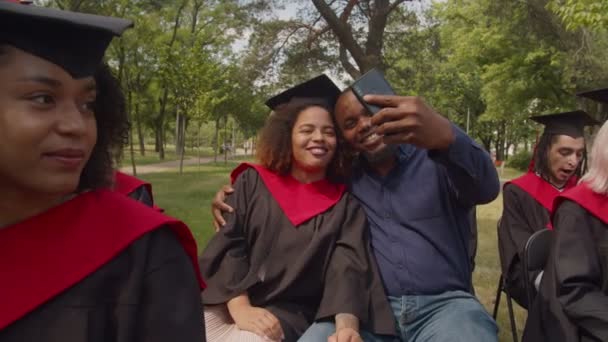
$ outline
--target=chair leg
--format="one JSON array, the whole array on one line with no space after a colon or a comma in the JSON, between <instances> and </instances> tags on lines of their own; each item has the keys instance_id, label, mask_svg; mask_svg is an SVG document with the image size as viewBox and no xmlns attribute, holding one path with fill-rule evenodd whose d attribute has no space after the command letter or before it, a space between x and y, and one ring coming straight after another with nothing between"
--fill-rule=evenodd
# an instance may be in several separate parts
<instances>
[{"instance_id":1,"label":"chair leg","mask_svg":"<svg viewBox=\"0 0 608 342\"><path fill-rule=\"evenodd\" d=\"M501 298L502 291L503 279L502 274L499 279L499 283L498 283L496 295L495 299L495 303L493 313L493 319L496 320L499 306Z\"/></svg>"},{"instance_id":2,"label":"chair leg","mask_svg":"<svg viewBox=\"0 0 608 342\"><path fill-rule=\"evenodd\" d=\"M514 342L518 342L518 337L513 307L512 302L510 295L507 292L506 294L508 307L509 317L511 325L512 334Z\"/></svg>"}]
</instances>

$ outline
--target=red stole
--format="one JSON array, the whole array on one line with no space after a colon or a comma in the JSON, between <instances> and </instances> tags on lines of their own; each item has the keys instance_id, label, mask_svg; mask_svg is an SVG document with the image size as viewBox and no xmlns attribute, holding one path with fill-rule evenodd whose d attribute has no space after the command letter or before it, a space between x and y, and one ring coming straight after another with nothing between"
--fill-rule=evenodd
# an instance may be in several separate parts
<instances>
[{"instance_id":1,"label":"red stole","mask_svg":"<svg viewBox=\"0 0 608 342\"><path fill-rule=\"evenodd\" d=\"M561 192L548 182L533 172L529 172L518 178L504 184L512 184L516 185L526 192L551 213L553 212L553 202L555 198L561 194ZM577 182L577 177L573 176L568 181L563 190L569 189L575 186Z\"/></svg>"},{"instance_id":2,"label":"red stole","mask_svg":"<svg viewBox=\"0 0 608 342\"><path fill-rule=\"evenodd\" d=\"M280 175L260 165L248 163L241 163L231 174L231 179L233 184L239 175L248 168L252 168L256 170L269 191L291 223L296 227L310 219L326 211L335 205L339 201L345 190L344 184L334 184L325 179L313 183L307 184L300 183L290 175Z\"/></svg>"},{"instance_id":3,"label":"red stole","mask_svg":"<svg viewBox=\"0 0 608 342\"><path fill-rule=\"evenodd\" d=\"M533 172L529 172L524 175L504 184L513 184L519 187L532 197L542 206L548 211L550 216L552 216L553 210L553 201L562 193L547 181ZM575 186L577 181L577 177L573 176L568 181L564 189L569 189ZM550 219L546 228L553 229Z\"/></svg>"},{"instance_id":4,"label":"red stole","mask_svg":"<svg viewBox=\"0 0 608 342\"><path fill-rule=\"evenodd\" d=\"M129 195L137 189L142 186L146 189L148 193L152 196L152 191L151 184L143 181L133 176L117 171L115 172L114 187L115 191L125 195Z\"/></svg>"},{"instance_id":5,"label":"red stole","mask_svg":"<svg viewBox=\"0 0 608 342\"><path fill-rule=\"evenodd\" d=\"M114 177L114 191L122 194L128 196L139 188L143 186L145 188L153 202L154 202L152 187L150 183L141 180L133 176L117 171L116 170ZM156 210L160 212L164 212L164 210L153 203L152 207Z\"/></svg>"},{"instance_id":6,"label":"red stole","mask_svg":"<svg viewBox=\"0 0 608 342\"><path fill-rule=\"evenodd\" d=\"M205 287L198 266L196 244L189 229L181 222L157 212L142 204L117 193L105 189L82 194L41 214L0 230L0 330L14 322L82 280L107 263L143 235L163 226L171 227L191 260L201 287Z\"/></svg>"},{"instance_id":7,"label":"red stole","mask_svg":"<svg viewBox=\"0 0 608 342\"><path fill-rule=\"evenodd\" d=\"M604 224L608 224L608 196L599 194L592 191L587 184L583 183L578 186L565 192L555 200L555 209L566 199L570 200L576 203L586 210L594 216L601 220Z\"/></svg>"}]
</instances>

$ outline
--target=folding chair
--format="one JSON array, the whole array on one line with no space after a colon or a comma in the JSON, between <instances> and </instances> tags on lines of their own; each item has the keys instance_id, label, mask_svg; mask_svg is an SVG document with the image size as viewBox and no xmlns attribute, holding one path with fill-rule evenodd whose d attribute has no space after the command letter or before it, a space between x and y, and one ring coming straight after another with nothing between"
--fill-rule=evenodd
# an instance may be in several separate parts
<instances>
[{"instance_id":1,"label":"folding chair","mask_svg":"<svg viewBox=\"0 0 608 342\"><path fill-rule=\"evenodd\" d=\"M505 284L506 280L501 273L497 287L495 302L493 313L494 320L496 320L502 292L505 292L507 299L508 312L513 340L514 342L518 342L518 338L516 325L513 308L512 299L508 292L505 291ZM497 223L497 230L499 229L500 223L500 218ZM500 242L499 244L499 256L502 257L502 254L500 250Z\"/></svg>"},{"instance_id":2,"label":"folding chair","mask_svg":"<svg viewBox=\"0 0 608 342\"><path fill-rule=\"evenodd\" d=\"M524 279L526 286L526 290L528 302L528 305L531 306L535 297L535 291L533 283L534 279L529 279L531 271L532 272L540 271L544 269L550 252L553 235L551 230L545 228L534 233L528 240L524 249L524 257L523 264L525 272L524 273Z\"/></svg>"}]
</instances>

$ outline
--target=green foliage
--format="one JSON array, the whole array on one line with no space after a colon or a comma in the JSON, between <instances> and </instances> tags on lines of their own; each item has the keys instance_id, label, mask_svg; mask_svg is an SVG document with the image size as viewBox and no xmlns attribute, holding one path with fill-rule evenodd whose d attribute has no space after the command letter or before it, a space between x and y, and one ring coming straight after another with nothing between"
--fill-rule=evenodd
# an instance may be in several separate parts
<instances>
[{"instance_id":1,"label":"green foliage","mask_svg":"<svg viewBox=\"0 0 608 342\"><path fill-rule=\"evenodd\" d=\"M526 120L527 116L577 108L575 92L605 86L608 82L608 31L606 27L608 0L530 0L518 1L462 0L439 1L375 0L361 2L306 0L38 0L42 4L81 11L132 18L136 26L113 43L107 56L127 95L135 135L141 146L152 143L154 137L160 145L183 143L192 144L199 127L205 127L204 142L217 147L227 124L245 138L251 138L263 124L269 112L263 103L266 98L298 82L324 72L347 85L358 72L374 65L384 68L387 77L399 94L423 96L428 103L502 158L508 147L531 139L536 131ZM277 15L282 8L297 14L289 18ZM339 22L332 22L332 12Z\"/></svg>"},{"instance_id":2,"label":"green foliage","mask_svg":"<svg viewBox=\"0 0 608 342\"><path fill-rule=\"evenodd\" d=\"M558 14L560 18L564 21L566 28L570 30L576 30L582 28L587 28L593 30L604 30L608 28L608 1L602 0L551 0L548 6L553 11Z\"/></svg>"},{"instance_id":3,"label":"green foliage","mask_svg":"<svg viewBox=\"0 0 608 342\"><path fill-rule=\"evenodd\" d=\"M529 165L532 158L532 153L531 151L521 150L521 151L510 157L507 163L507 165L511 168L521 171L525 171L527 170Z\"/></svg>"}]
</instances>

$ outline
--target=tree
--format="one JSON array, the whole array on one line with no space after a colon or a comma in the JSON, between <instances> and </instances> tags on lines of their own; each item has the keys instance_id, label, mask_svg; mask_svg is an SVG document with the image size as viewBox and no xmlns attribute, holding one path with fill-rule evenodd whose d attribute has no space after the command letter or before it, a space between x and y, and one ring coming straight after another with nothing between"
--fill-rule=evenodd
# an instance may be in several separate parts
<instances>
[{"instance_id":1,"label":"tree","mask_svg":"<svg viewBox=\"0 0 608 342\"><path fill-rule=\"evenodd\" d=\"M593 30L604 30L608 28L608 2L601 0L553 0L549 2L548 7L556 13L564 22L568 30L575 30L585 28Z\"/></svg>"}]
</instances>

